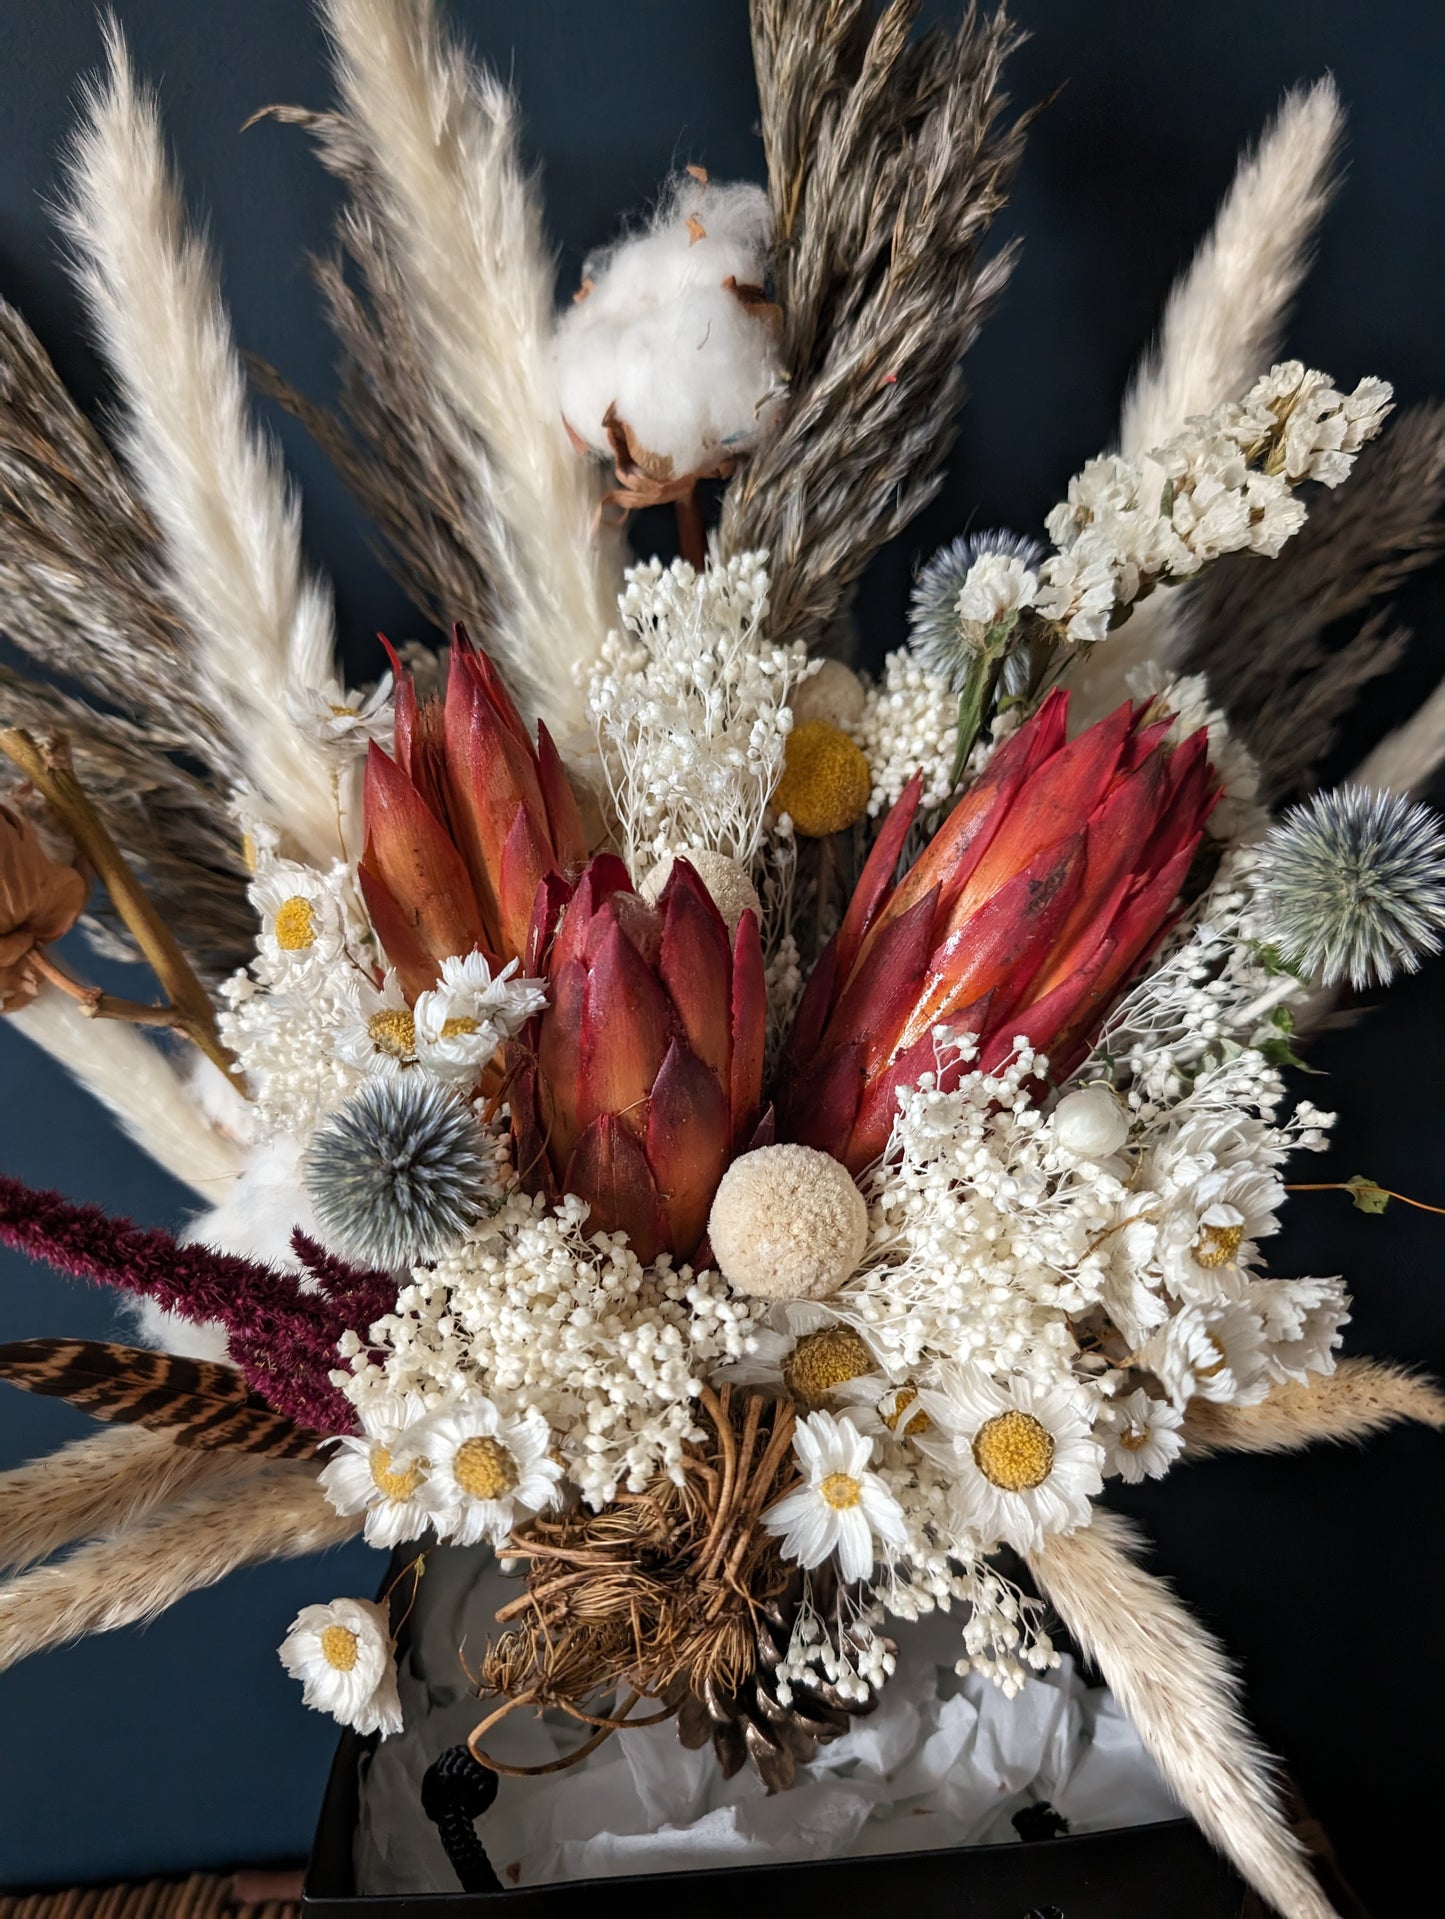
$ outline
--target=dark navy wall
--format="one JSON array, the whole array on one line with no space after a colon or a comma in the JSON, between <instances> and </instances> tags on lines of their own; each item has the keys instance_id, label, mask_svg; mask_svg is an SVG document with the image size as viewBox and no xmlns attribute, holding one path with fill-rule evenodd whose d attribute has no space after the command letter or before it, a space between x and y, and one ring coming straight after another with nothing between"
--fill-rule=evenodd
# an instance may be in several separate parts
<instances>
[{"instance_id":1,"label":"dark navy wall","mask_svg":"<svg viewBox=\"0 0 1445 1919\"><path fill-rule=\"evenodd\" d=\"M863 607L872 650L894 642L913 559L970 521L1033 528L1079 463L1109 440L1126 372L1248 140L1290 82L1334 70L1352 116L1349 169L1291 338L1296 351L1346 380L1379 371L1409 400L1445 391L1445 152L1440 145L1445 12L1420 0L1210 0L1019 0L1033 38L1013 67L1021 100L1067 85L1037 125L1005 231L1022 233L1026 250L1004 305L970 359L972 398L947 493L869 581ZM1445 1587L1436 1537L1442 1441L1406 1432L1346 1454L1210 1463L1128 1497L1159 1543L1157 1558L1244 1661L1255 1718L1294 1770L1377 1911L1402 1911L1405 1868L1425 1856L1438 1783L1438 1730L1445 1707ZM155 1624L42 1658L0 1678L0 1885L301 1854L309 1833L331 1742L328 1722L304 1712L273 1651L298 1604L372 1587L380 1562L358 1546L323 1563L264 1569L189 1600ZM744 0L453 0L478 47L516 80L565 273L673 164L698 159L721 175L760 172ZM241 123L268 101L325 101L322 38L303 0L117 0L141 70L156 79L190 194L210 214L240 339L317 395L330 392L330 353L303 262L326 239L333 193L296 131ZM99 59L98 20L87 0L7 0L0 13L0 293L21 306L86 403L106 398L46 214L80 76ZM1322 1178L1365 1171L1388 1185L1445 1202L1440 1086L1445 1025L1439 966L1393 992L1380 1014L1320 1045L1314 1096L1345 1114ZM1445 1369L1445 1221L1399 1208L1373 1221L1331 1197L1301 1201L1275 1261L1279 1271L1347 1271L1357 1294L1350 1346ZM179 1222L187 1199L0 1023L0 1166L153 1222ZM364 667L376 627L402 636L421 625L367 551L367 529L319 458L288 423L281 430L305 490L307 543L335 578L347 652ZM0 1337L107 1330L106 1301L6 1258L0 1262ZM1367 744L1445 665L1440 590L1425 585L1402 603L1421 636L1402 691L1373 694L1354 743ZM13 1464L86 1429L68 1409L10 1394L0 1401L0 1465Z\"/></svg>"}]
</instances>

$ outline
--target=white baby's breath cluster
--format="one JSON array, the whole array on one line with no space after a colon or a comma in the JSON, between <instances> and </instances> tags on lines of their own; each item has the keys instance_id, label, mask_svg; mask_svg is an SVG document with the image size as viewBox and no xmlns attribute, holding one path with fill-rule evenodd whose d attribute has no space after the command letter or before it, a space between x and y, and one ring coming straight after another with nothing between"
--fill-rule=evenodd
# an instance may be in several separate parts
<instances>
[{"instance_id":1,"label":"white baby's breath cluster","mask_svg":"<svg viewBox=\"0 0 1445 1919\"><path fill-rule=\"evenodd\" d=\"M370 1344L352 1337L342 1348L353 1369L340 1380L364 1421L374 1395L416 1395L431 1408L484 1393L507 1417L535 1409L552 1428L569 1479L594 1508L606 1504L622 1488L639 1491L657 1472L677 1469L686 1440L701 1436L693 1414L698 1382L745 1354L752 1328L750 1302L730 1291L716 1272L673 1267L666 1257L645 1269L620 1234L587 1238L584 1203L565 1198L555 1211L516 1192L473 1238L433 1267L419 1268L399 1295L396 1313L370 1329Z\"/></svg>"},{"instance_id":2,"label":"white baby's breath cluster","mask_svg":"<svg viewBox=\"0 0 1445 1919\"><path fill-rule=\"evenodd\" d=\"M698 848L728 855L748 867L759 849L769 802L782 770L786 738L791 728L790 693L812 670L802 643L772 645L762 633L769 589L765 554L748 552L699 573L683 560L664 567L658 560L629 569L618 604L623 627L610 633L588 683L588 700L625 856L635 872L644 871L660 858Z\"/></svg>"},{"instance_id":3,"label":"white baby's breath cluster","mask_svg":"<svg viewBox=\"0 0 1445 1919\"><path fill-rule=\"evenodd\" d=\"M868 688L862 714L848 729L867 758L873 782L867 810L871 819L880 817L895 803L912 777L921 772L923 779L921 806L926 811L942 805L953 789L953 766L958 716L958 694L947 678L907 646L886 655L881 679Z\"/></svg>"},{"instance_id":4,"label":"white baby's breath cluster","mask_svg":"<svg viewBox=\"0 0 1445 1919\"><path fill-rule=\"evenodd\" d=\"M1197 418L1140 464L1112 453L1091 460L1069 484L1067 497L1046 519L1047 530L1059 550L1041 565L1035 609L1074 642L1099 642L1135 601L1162 582L1186 579L1226 552L1249 551L1273 557L1304 522L1305 507L1292 490L1307 480L1333 487L1345 479L1361 446L1377 434L1389 409L1391 388L1379 379L1363 379L1350 395L1337 392L1326 375L1290 361L1273 367L1244 397Z\"/></svg>"}]
</instances>

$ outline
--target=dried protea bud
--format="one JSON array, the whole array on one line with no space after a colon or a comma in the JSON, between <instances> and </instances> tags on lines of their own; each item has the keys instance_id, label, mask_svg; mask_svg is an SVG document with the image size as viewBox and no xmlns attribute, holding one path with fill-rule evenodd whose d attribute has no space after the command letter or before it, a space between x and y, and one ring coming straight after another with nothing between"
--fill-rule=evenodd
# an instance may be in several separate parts
<instances>
[{"instance_id":1,"label":"dried protea bud","mask_svg":"<svg viewBox=\"0 0 1445 1919\"><path fill-rule=\"evenodd\" d=\"M0 1010L11 1010L32 1000L38 986L32 960L38 949L66 934L82 913L89 888L75 867L60 862L46 851L34 826L8 805L0 805Z\"/></svg>"}]
</instances>

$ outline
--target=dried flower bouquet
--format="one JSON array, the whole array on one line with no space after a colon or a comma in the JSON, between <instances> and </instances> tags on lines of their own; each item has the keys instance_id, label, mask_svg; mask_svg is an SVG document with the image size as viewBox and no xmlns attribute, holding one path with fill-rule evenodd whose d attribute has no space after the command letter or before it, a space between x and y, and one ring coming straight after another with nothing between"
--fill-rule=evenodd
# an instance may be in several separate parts
<instances>
[{"instance_id":1,"label":"dried flower bouquet","mask_svg":"<svg viewBox=\"0 0 1445 1919\"><path fill-rule=\"evenodd\" d=\"M999 89L1013 30L1002 15L914 38L913 7L752 1L768 191L686 171L647 222L595 257L562 316L508 95L449 38L430 0L324 0L340 99L324 114L287 108L346 187L337 255L318 275L343 356L345 417L330 416L257 368L324 442L388 539L399 577L455 633L447 659L413 647L361 692L337 680L327 593L301 562L296 499L255 427L206 246L184 217L156 116L116 34L75 143L67 221L83 288L126 404L118 455L81 420L18 314L0 311L0 509L8 630L43 675L0 677L0 746L15 770L0 807L0 1005L211 1205L181 1242L0 1179L0 1238L140 1300L145 1347L55 1339L0 1348L0 1374L88 1407L109 1429L2 1482L0 1660L145 1616L236 1565L341 1539L491 1541L525 1576L479 1668L489 1727L520 1706L570 1712L584 1753L619 1726L675 1715L681 1737L781 1786L888 1683L891 1620L953 1611L960 1660L1012 1693L1055 1660L1051 1614L1104 1673L1183 1804L1279 1912L1325 1915L1215 1644L1155 1578L1098 1495L1203 1453L1355 1437L1402 1418L1445 1424L1436 1389L1378 1362L1336 1357L1348 1304L1342 1280L1267 1271L1290 1158L1321 1145L1331 1120L1286 1086L1293 1050L1340 986L1386 982L1442 943L1445 832L1413 795L1445 756L1438 694L1351 786L1316 792L1312 772L1366 671L1355 653L1306 646L1312 528L1326 523L1356 605L1434 539L1445 440L1431 412L1386 426L1391 389L1271 359L1328 188L1340 110L1329 83L1290 96L1240 173L1125 402L1118 449L1088 463L1038 537L971 535L920 571L908 641L870 682L838 657L851 584L936 487L960 397L959 363L1010 268L979 250L1026 136ZM345 1599L304 1610L280 1650L311 1704L383 1737L400 1726L387 1610ZM76 923L148 960L164 1001L122 1001L78 980L53 946ZM672 501L686 560L622 566L628 512ZM1279 618L1237 647L1241 566ZM697 485L726 478L719 524L704 528ZM1005 1576L1002 1548L1027 1564L1038 1598Z\"/></svg>"}]
</instances>

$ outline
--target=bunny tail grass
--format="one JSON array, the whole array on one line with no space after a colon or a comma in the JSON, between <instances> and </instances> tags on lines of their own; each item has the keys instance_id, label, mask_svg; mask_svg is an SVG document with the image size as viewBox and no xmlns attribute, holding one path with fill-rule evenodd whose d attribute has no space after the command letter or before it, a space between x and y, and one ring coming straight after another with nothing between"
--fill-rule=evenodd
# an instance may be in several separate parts
<instances>
[{"instance_id":1,"label":"bunny tail grass","mask_svg":"<svg viewBox=\"0 0 1445 1919\"><path fill-rule=\"evenodd\" d=\"M1186 1453L1190 1458L1228 1451L1262 1452L1294 1451L1316 1442L1355 1443L1398 1423L1414 1422L1445 1430L1445 1395L1434 1381L1391 1364L1366 1358L1342 1359L1333 1374L1313 1378L1306 1384L1287 1382L1276 1386L1265 1400L1252 1406L1215 1405L1196 1399L1185 1417Z\"/></svg>"},{"instance_id":2,"label":"bunny tail grass","mask_svg":"<svg viewBox=\"0 0 1445 1919\"><path fill-rule=\"evenodd\" d=\"M1239 1682L1215 1639L1194 1621L1166 1584L1135 1564L1141 1541L1125 1519L1097 1508L1091 1525L1071 1534L1050 1536L1029 1558L1031 1569L1084 1655L1098 1667L1174 1793L1208 1837L1284 1919L1334 1919L1334 1909L1318 1887L1297 1840L1284 1821L1270 1760L1247 1729L1238 1705Z\"/></svg>"},{"instance_id":3,"label":"bunny tail grass","mask_svg":"<svg viewBox=\"0 0 1445 1919\"><path fill-rule=\"evenodd\" d=\"M327 1502L311 1467L280 1469L182 1500L123 1530L84 1545L59 1563L34 1568L0 1587L0 1671L30 1655L89 1634L109 1631L152 1618L189 1593L216 1583L237 1568L263 1561L303 1556L348 1539L360 1529L359 1517L338 1515Z\"/></svg>"}]
</instances>

